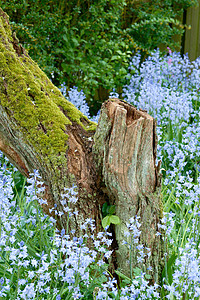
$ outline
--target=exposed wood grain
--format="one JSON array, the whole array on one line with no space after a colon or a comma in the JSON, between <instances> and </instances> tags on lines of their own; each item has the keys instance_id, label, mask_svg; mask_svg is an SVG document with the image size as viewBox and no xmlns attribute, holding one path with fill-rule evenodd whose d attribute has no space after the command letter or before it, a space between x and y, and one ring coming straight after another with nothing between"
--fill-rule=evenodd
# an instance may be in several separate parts
<instances>
[{"instance_id":1,"label":"exposed wood grain","mask_svg":"<svg viewBox=\"0 0 200 300\"><path fill-rule=\"evenodd\" d=\"M163 253L163 246L160 236L155 235L158 230L159 217L162 215L162 206L160 196L160 182L159 171L155 164L157 143L156 132L156 125L155 120L144 111L139 111L134 107L117 99L112 99L104 103L102 109L98 127L94 137L94 151L97 155L97 164L102 167L103 180L105 183L111 204L116 205L116 214L120 216L121 224L115 227L115 232L118 248L116 252L118 265L125 274L130 275L129 261L129 247L122 242L128 238L124 235L127 230L126 225L132 217L140 216L141 227L142 233L140 239L144 246L150 248L152 252L152 259L148 262L154 269L154 280L158 280L161 269ZM136 263L133 267L140 266L143 270L143 266ZM156 266L161 266L155 271Z\"/></svg>"}]
</instances>

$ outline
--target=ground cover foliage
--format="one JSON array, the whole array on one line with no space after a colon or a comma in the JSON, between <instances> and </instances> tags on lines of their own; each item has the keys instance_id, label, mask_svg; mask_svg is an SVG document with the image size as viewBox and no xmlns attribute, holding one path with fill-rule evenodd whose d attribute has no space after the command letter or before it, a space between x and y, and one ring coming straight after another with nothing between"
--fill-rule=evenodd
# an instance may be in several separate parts
<instances>
[{"instance_id":1,"label":"ground cover foliage","mask_svg":"<svg viewBox=\"0 0 200 300\"><path fill-rule=\"evenodd\" d=\"M177 36L183 34L185 27L182 19L183 11L192 6L197 5L198 0L158 0L150 1L114 0L110 1L106 0L95 1L83 0L78 1L74 0L57 0L53 1L47 0L36 1L32 0L0 0L0 6L10 17L12 27L23 46L29 51L29 55L33 58L57 86L65 82L68 90L74 86L84 91L92 113L96 113L115 85L121 94L123 86L127 83L126 77L130 58L133 50L141 49L143 58L150 52L162 44L164 50L168 46L173 50L177 45Z\"/></svg>"},{"instance_id":2,"label":"ground cover foliage","mask_svg":"<svg viewBox=\"0 0 200 300\"><path fill-rule=\"evenodd\" d=\"M191 63L187 56L182 57L169 49L169 53L163 57L157 49L141 64L141 54L137 53L132 59L128 71L129 82L123 89L123 96L125 100L139 108L145 109L158 120L158 160L162 158L162 197L164 213L159 226L166 231L163 241L166 250L165 265L162 276L162 282L156 283L152 286L148 285L148 278L141 269L132 269L131 265L133 249L137 249L138 257L138 262L142 262L146 255L151 255L150 249L146 249L139 243L140 231L140 219L134 215L127 226L127 235L131 235L129 263L131 271L131 278L126 277L118 270L118 283L108 269L109 256L113 254L108 250L112 238L108 230L98 234L97 238L88 235L94 228L94 221L88 218L82 225L82 236L70 238L68 230L59 232L55 227L55 220L44 215L40 207L44 200L35 195L41 190L40 177L37 170L27 182L8 162L2 155L1 161L0 182L0 299L146 299L200 299L200 263L199 259L200 245L200 209L199 205L200 191L200 111L200 58ZM90 117L89 110L84 93L76 88L71 88L69 94L64 84L61 89L64 95L72 102L85 114ZM69 219L72 214L78 214L78 211L71 211L70 204L78 200L75 186L59 196ZM88 238L92 238L94 249L89 249L86 244ZM114 91L110 96L118 96ZM55 214L60 215L55 206Z\"/></svg>"}]
</instances>

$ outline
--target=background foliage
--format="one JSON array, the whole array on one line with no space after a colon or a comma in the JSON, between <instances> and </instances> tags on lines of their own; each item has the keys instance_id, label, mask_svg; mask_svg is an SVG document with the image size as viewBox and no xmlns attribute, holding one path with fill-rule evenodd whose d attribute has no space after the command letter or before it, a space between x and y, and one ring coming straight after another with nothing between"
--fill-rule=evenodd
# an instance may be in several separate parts
<instances>
[{"instance_id":1,"label":"background foliage","mask_svg":"<svg viewBox=\"0 0 200 300\"><path fill-rule=\"evenodd\" d=\"M198 0L145 0L141 1L135 0L90 0L71 0L67 1L63 0L0 0L0 4L10 17L12 28L16 33L20 41L28 51L30 55L48 75L57 86L65 82L68 90L75 85L79 90L83 89L90 107L91 113L96 113L114 87L120 95L123 87L126 83L129 61L133 51L141 50L143 58L151 51L162 44L164 50L168 46L173 50L177 45L173 37L184 32L184 27L180 20L183 10L198 3Z\"/></svg>"}]
</instances>

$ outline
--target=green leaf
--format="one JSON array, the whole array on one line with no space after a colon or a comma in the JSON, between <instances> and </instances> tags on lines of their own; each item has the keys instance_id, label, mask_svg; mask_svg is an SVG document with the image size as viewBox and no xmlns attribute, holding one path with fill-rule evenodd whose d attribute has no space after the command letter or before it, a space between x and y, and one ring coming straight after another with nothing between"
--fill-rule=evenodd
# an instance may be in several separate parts
<instances>
[{"instance_id":1,"label":"green leaf","mask_svg":"<svg viewBox=\"0 0 200 300\"><path fill-rule=\"evenodd\" d=\"M79 42L76 38L72 37L72 40L74 44L74 47L78 47L79 46Z\"/></svg>"},{"instance_id":2,"label":"green leaf","mask_svg":"<svg viewBox=\"0 0 200 300\"><path fill-rule=\"evenodd\" d=\"M121 52L123 51L118 50L115 52L121 56L122 55L123 55L125 54Z\"/></svg>"},{"instance_id":3,"label":"green leaf","mask_svg":"<svg viewBox=\"0 0 200 300\"><path fill-rule=\"evenodd\" d=\"M122 67L119 71L119 73L120 75L128 73L127 72L127 70L126 69Z\"/></svg>"},{"instance_id":4,"label":"green leaf","mask_svg":"<svg viewBox=\"0 0 200 300\"><path fill-rule=\"evenodd\" d=\"M167 274L169 284L171 285L173 281L173 267L175 263L175 261L178 255L175 253L173 253L170 257L167 262L167 273L166 271L166 266L164 269L162 273L162 277L166 277L166 272Z\"/></svg>"},{"instance_id":5,"label":"green leaf","mask_svg":"<svg viewBox=\"0 0 200 300\"><path fill-rule=\"evenodd\" d=\"M110 223L117 225L120 224L120 218L119 217L115 215L111 215L110 218Z\"/></svg>"},{"instance_id":6,"label":"green leaf","mask_svg":"<svg viewBox=\"0 0 200 300\"><path fill-rule=\"evenodd\" d=\"M105 202L102 207L102 214L105 215L107 211L108 205L108 204L109 203Z\"/></svg>"},{"instance_id":7,"label":"green leaf","mask_svg":"<svg viewBox=\"0 0 200 300\"><path fill-rule=\"evenodd\" d=\"M110 205L112 206L109 206L107 210L109 215L113 215L115 212L115 205Z\"/></svg>"},{"instance_id":8,"label":"green leaf","mask_svg":"<svg viewBox=\"0 0 200 300\"><path fill-rule=\"evenodd\" d=\"M173 292L171 291L169 296L171 297L168 299L173 300L174 300Z\"/></svg>"},{"instance_id":9,"label":"green leaf","mask_svg":"<svg viewBox=\"0 0 200 300\"><path fill-rule=\"evenodd\" d=\"M110 216L105 216L107 217L104 217L102 221L102 225L104 229L108 226L110 226L110 222L111 224L110 220Z\"/></svg>"},{"instance_id":10,"label":"green leaf","mask_svg":"<svg viewBox=\"0 0 200 300\"><path fill-rule=\"evenodd\" d=\"M121 278L128 281L130 284L131 282L131 278L128 277L119 271L117 270L115 270L115 273Z\"/></svg>"},{"instance_id":11,"label":"green leaf","mask_svg":"<svg viewBox=\"0 0 200 300\"><path fill-rule=\"evenodd\" d=\"M135 276L141 276L142 270L140 268L136 267L137 268L133 268L133 272Z\"/></svg>"},{"instance_id":12,"label":"green leaf","mask_svg":"<svg viewBox=\"0 0 200 300\"><path fill-rule=\"evenodd\" d=\"M112 55L111 61L116 60L120 60L122 58L119 56L114 55L113 57Z\"/></svg>"},{"instance_id":13,"label":"green leaf","mask_svg":"<svg viewBox=\"0 0 200 300\"><path fill-rule=\"evenodd\" d=\"M173 140L173 129L171 120L169 120L168 125L168 138L169 140Z\"/></svg>"}]
</instances>

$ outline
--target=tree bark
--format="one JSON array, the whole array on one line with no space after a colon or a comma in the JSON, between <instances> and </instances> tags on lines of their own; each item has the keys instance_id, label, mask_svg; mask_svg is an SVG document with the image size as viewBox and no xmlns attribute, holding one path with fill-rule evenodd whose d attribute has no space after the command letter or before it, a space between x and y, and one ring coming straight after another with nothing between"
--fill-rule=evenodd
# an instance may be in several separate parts
<instances>
[{"instance_id":1,"label":"tree bark","mask_svg":"<svg viewBox=\"0 0 200 300\"><path fill-rule=\"evenodd\" d=\"M140 241L151 250L152 256L142 264L138 264L135 251L133 257L132 267L139 267L150 274L153 281L159 281L162 268L163 249L162 236L157 235L159 219L162 215L162 206L160 196L160 184L159 169L155 164L157 143L155 120L144 111L139 111L129 104L118 99L110 99L103 104L98 126L89 120L69 102L63 97L61 93L31 59L11 31L7 15L0 8L0 148L23 175L28 176L36 168L42 177L46 190L44 197L47 201L47 205L43 205L44 211L49 214L52 209L56 207L63 215L57 217L57 227L62 228L67 228L67 216L61 203L61 196L65 187L69 187L74 184L78 186L79 199L73 208L78 210L79 214L74 216L72 226L78 231L82 222L85 218L95 219L96 233L102 229L101 222L101 209L104 202L116 206L116 214L120 219L120 225L112 226L114 242L112 246L116 254L115 267L120 269L126 275L130 276L130 269L128 261L130 257L130 250L123 240L128 241L125 233L127 229L126 225L133 216L140 216L141 230ZM153 269L152 273L146 270L150 264Z\"/></svg>"}]
</instances>

